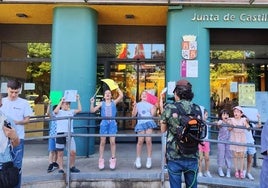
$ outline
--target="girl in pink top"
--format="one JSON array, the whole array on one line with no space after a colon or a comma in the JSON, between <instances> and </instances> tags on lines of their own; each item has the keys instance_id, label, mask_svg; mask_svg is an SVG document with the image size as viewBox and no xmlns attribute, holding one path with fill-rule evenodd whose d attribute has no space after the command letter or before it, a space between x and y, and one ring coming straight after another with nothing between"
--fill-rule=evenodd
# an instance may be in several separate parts
<instances>
[{"instance_id":1,"label":"girl in pink top","mask_svg":"<svg viewBox=\"0 0 268 188\"><path fill-rule=\"evenodd\" d=\"M237 106L233 108L234 117L229 119L228 122L228 123L234 127L232 127L229 128L230 132L230 141L233 142L244 144L246 144L246 139L245 130L243 129L237 128L235 127L241 126L239 127L244 126L247 128L249 128L246 118L242 118L243 112L241 107L239 106ZM230 145L230 149L233 153L234 161L235 173L235 177L243 179L244 177L243 171L244 163L244 154L246 150L246 146L234 145Z\"/></svg>"}]
</instances>

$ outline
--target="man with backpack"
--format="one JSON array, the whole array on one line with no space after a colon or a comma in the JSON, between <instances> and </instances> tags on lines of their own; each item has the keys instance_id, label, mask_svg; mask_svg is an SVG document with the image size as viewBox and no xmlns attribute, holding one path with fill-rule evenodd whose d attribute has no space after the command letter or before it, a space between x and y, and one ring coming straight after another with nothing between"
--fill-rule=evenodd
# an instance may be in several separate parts
<instances>
[{"instance_id":1,"label":"man with backpack","mask_svg":"<svg viewBox=\"0 0 268 188\"><path fill-rule=\"evenodd\" d=\"M200 138L202 139L205 135L206 127L202 121L202 114L199 106L194 104L191 102L194 96L191 83L186 80L179 80L176 84L174 91L175 102L170 104L166 104L164 111L161 115L161 132L163 133L167 130L167 140L166 149L167 165L169 177L170 185L171 188L181 188L182 181L181 177L183 172L185 183L187 188L197 188L198 160L198 144L201 143Z\"/></svg>"}]
</instances>

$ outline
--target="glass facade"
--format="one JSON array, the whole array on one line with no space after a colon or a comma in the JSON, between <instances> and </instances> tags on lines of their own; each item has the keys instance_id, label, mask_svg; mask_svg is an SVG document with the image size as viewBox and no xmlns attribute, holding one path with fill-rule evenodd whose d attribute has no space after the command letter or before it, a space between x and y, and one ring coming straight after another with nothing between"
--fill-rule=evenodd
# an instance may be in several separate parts
<instances>
[{"instance_id":1,"label":"glass facade","mask_svg":"<svg viewBox=\"0 0 268 188\"><path fill-rule=\"evenodd\" d=\"M98 65L97 75L98 87L105 87L101 81L101 79L106 78L110 78L114 80L124 92L124 97L123 102L119 104L118 109L118 115L122 117L131 116L132 106L133 101L139 101L139 96L142 91L146 90L158 97L165 86L165 44L124 44L100 44L98 45L101 52L98 50ZM120 121L119 124L119 129L133 129L135 124L131 121ZM102 97L103 90L100 90L97 95L97 100L100 101Z\"/></svg>"},{"instance_id":2,"label":"glass facade","mask_svg":"<svg viewBox=\"0 0 268 188\"><path fill-rule=\"evenodd\" d=\"M119 116L130 116L132 109L132 103L139 100L139 95L144 90L148 90L157 97L165 86L165 44L124 44L109 44L99 43L97 49L98 56L97 77L97 87L103 87L104 85L101 79L106 78L110 78L117 82L124 92L124 99L118 108ZM36 104L44 104L45 108L50 94L50 63L51 51L49 43L9 43L5 44L2 44L1 65L1 83L6 83L8 79L16 77L13 75L21 75L19 80L23 83L23 87L21 97L25 98L29 101L30 105L34 108ZM129 122L123 121L119 123L119 129L133 129L133 123ZM102 99L103 90L101 89L97 94L97 102ZM5 95L5 90L4 85L1 87L3 95ZM37 115L44 115L42 114L34 114Z\"/></svg>"}]
</instances>

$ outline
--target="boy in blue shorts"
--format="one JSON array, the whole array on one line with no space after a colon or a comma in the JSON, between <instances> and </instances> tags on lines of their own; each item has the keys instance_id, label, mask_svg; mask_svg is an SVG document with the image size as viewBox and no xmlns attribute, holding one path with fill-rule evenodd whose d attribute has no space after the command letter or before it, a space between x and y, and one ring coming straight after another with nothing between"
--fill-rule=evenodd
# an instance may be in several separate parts
<instances>
[{"instance_id":1,"label":"boy in blue shorts","mask_svg":"<svg viewBox=\"0 0 268 188\"><path fill-rule=\"evenodd\" d=\"M54 112L56 117L72 117L78 113L82 112L82 108L79 95L76 96L77 104L77 109L71 109L70 106L70 102L65 101L63 97L60 102L54 110L53 112ZM63 169L63 162L64 150L66 146L66 137L57 137L56 140L57 158L57 162L59 165L59 173L65 173ZM76 146L75 142L74 137L71 137L70 144L71 145L70 152L70 166L71 168L69 169L71 173L78 173L81 171L75 167L76 150ZM57 135L59 135L64 134L68 132L68 126L69 122L68 119L63 119L61 120L57 120ZM71 132L73 132L73 121L71 121Z\"/></svg>"},{"instance_id":2,"label":"boy in blue shorts","mask_svg":"<svg viewBox=\"0 0 268 188\"><path fill-rule=\"evenodd\" d=\"M49 138L48 142L49 160L49 165L47 171L49 173L60 167L59 166L57 162L56 163L57 159L56 141L56 138ZM49 124L49 136L55 136L56 134L56 121L50 121ZM52 112L50 112L50 101L49 104L47 108L47 111L46 116L55 117L55 115L52 110ZM53 108L53 110L58 106L56 105L54 105Z\"/></svg>"}]
</instances>

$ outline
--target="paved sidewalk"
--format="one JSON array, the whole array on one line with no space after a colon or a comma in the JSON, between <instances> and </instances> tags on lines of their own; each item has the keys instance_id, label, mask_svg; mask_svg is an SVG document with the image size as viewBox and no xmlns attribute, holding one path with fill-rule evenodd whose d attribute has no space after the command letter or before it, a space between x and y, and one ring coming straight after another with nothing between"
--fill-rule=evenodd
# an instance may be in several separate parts
<instances>
[{"instance_id":1,"label":"paved sidewalk","mask_svg":"<svg viewBox=\"0 0 268 188\"><path fill-rule=\"evenodd\" d=\"M153 143L152 169L145 169L146 155L146 149L144 144L142 155L142 161L143 167L137 170L134 166L134 162L136 155L136 143L117 143L117 168L113 171L108 168L109 166L108 162L110 155L110 145L107 143L105 150L105 169L101 171L98 168L98 147L96 144L96 153L88 157L84 157L78 156L76 162L76 167L80 169L81 173L73 175L76 177L82 177L95 179L100 178L108 179L119 178L138 178L149 179L160 178L161 166L161 143ZM39 181L43 181L43 179L61 179L62 174L59 174L57 170L51 173L47 173L48 162L47 141L26 141L25 148L25 153L23 163L23 187L27 187L27 183L38 180ZM213 178L207 178L205 177L199 178L199 182L206 182L221 185L243 187L258 187L260 168L262 160L258 158L257 163L258 167L252 167L252 173L256 180L252 181L248 179L238 180L234 178L234 171L231 178L219 177L217 173L216 158L217 151L214 143L211 148L212 153L210 157L210 170ZM222 186L213 186L217 188ZM259 153L257 157L261 157ZM64 160L66 161L66 156Z\"/></svg>"}]
</instances>

